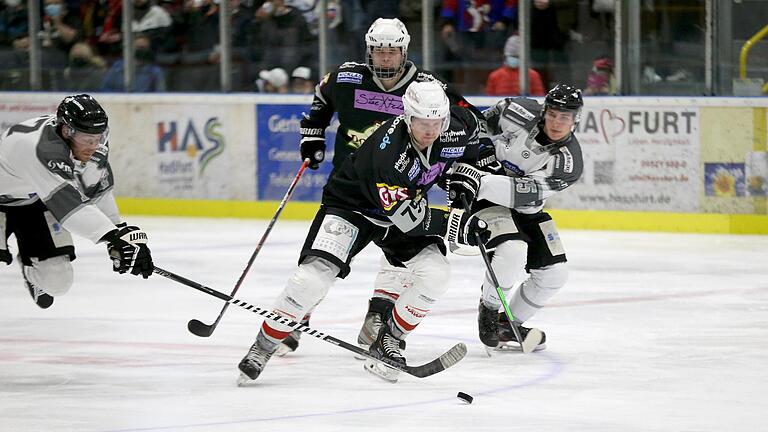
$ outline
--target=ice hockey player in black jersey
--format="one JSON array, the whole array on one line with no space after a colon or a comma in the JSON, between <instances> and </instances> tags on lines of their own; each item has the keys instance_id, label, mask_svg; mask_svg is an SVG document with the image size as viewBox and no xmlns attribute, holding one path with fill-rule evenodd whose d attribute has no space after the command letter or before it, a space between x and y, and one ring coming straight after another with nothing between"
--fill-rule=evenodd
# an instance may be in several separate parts
<instances>
[{"instance_id":1,"label":"ice hockey player in black jersey","mask_svg":"<svg viewBox=\"0 0 768 432\"><path fill-rule=\"evenodd\" d=\"M73 272L70 261L75 259L75 251L70 233L75 233L96 243L105 242L115 271L148 277L152 272L153 266L146 235L140 228L122 223L112 190L114 182L108 159L108 116L98 102L88 94L67 96L59 105L56 114L33 118L10 127L0 137L0 261L10 264L12 259L7 240L11 234L15 235L18 247L18 259L26 287L37 305L44 309L50 307L55 297L65 294L73 284Z\"/></svg>"},{"instance_id":2,"label":"ice hockey player in black jersey","mask_svg":"<svg viewBox=\"0 0 768 432\"><path fill-rule=\"evenodd\" d=\"M402 97L410 82L436 81L442 83L451 104L468 107L472 106L449 85L430 72L419 68L407 58L410 37L404 24L397 19L379 18L371 25L365 36L367 58L365 63L347 62L323 78L317 87L310 111L301 122L301 157L310 159L312 167L316 168L324 159L326 147L325 132L334 114L338 113L339 125L333 149L333 166L336 171L351 152L355 151L384 121L403 113ZM358 337L358 344L366 349L371 345L381 324L381 315L389 311L402 291L413 284L414 277L411 271L401 265L401 250L406 256L428 244L443 241L435 238L423 237L418 239L408 238L394 228L382 246L385 255L381 258L381 268L375 281L368 311ZM302 333L295 331L284 341L276 355L283 355L296 349ZM303 321L308 321L312 311L311 307ZM420 245L417 241L427 242Z\"/></svg>"},{"instance_id":3,"label":"ice hockey player in black jersey","mask_svg":"<svg viewBox=\"0 0 768 432\"><path fill-rule=\"evenodd\" d=\"M573 132L579 120L583 102L580 89L561 84L547 92L543 106L532 99L520 97L504 99L484 112L496 151L479 159L478 168L463 164L458 165L451 181L451 191L477 197L472 212L489 223L492 234L487 246L493 252L492 265L523 339L530 334L539 334L541 340L523 340L523 349L540 350L545 348L546 337L541 331L532 332L521 324L534 316L564 285L567 279L566 256L554 221L543 208L546 199L574 184L582 175L583 163L580 145ZM519 345L490 277L487 273L483 281L478 319L479 337L489 353L494 349L518 349ZM510 299L508 295L517 287Z\"/></svg>"},{"instance_id":4,"label":"ice hockey player in black jersey","mask_svg":"<svg viewBox=\"0 0 768 432\"><path fill-rule=\"evenodd\" d=\"M433 243L419 242L422 237L444 238L463 244L475 244L475 233L485 239L488 232L485 222L458 209L449 212L428 207L427 191L440 180L457 160L475 160L479 150L479 120L469 109L450 106L441 84L435 82L411 83L403 97L404 113L387 121L364 141L363 145L332 173L324 190L321 206L315 217L300 255L299 266L278 298L274 311L296 321L323 299L336 278L344 278L349 274L351 259L372 241L380 247L392 229L396 229L423 245L423 249L412 251L412 256L401 256L404 265L415 274L413 284L401 293L390 312L382 317L383 322L370 349L372 355L403 363L404 338L421 322L448 287L449 266L443 241ZM239 365L241 383L258 377L282 340L289 336L291 328L271 320L265 320L255 342ZM397 371L377 362L370 361L365 364L366 369L390 381L397 380Z\"/></svg>"}]
</instances>

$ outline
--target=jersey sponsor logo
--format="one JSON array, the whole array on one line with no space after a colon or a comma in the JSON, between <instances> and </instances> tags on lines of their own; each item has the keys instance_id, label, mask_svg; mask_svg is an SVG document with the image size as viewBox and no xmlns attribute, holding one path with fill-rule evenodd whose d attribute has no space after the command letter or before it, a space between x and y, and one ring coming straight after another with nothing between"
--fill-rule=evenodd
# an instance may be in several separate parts
<instances>
[{"instance_id":1,"label":"jersey sponsor logo","mask_svg":"<svg viewBox=\"0 0 768 432\"><path fill-rule=\"evenodd\" d=\"M440 141L444 143L455 143L459 141L462 136L466 136L466 132L463 130L456 131L452 130L440 133Z\"/></svg>"},{"instance_id":2,"label":"jersey sponsor logo","mask_svg":"<svg viewBox=\"0 0 768 432\"><path fill-rule=\"evenodd\" d=\"M415 159L414 162L413 166L411 168L408 173L408 177L410 181L414 180L418 175L420 173L421 165L418 159Z\"/></svg>"},{"instance_id":3,"label":"jersey sponsor logo","mask_svg":"<svg viewBox=\"0 0 768 432\"><path fill-rule=\"evenodd\" d=\"M446 164L445 162L438 162L433 165L425 172L421 176L416 185L426 185L431 183L441 175L444 171Z\"/></svg>"},{"instance_id":4,"label":"jersey sponsor logo","mask_svg":"<svg viewBox=\"0 0 768 432\"><path fill-rule=\"evenodd\" d=\"M373 133L383 122L377 121L370 126L360 131L349 129L346 134L349 136L350 140L347 144L355 149L359 148L367 138L371 136Z\"/></svg>"},{"instance_id":5,"label":"jersey sponsor logo","mask_svg":"<svg viewBox=\"0 0 768 432\"><path fill-rule=\"evenodd\" d=\"M380 112L392 115L398 115L403 113L403 106L401 97L393 94L356 89L354 97L354 108L362 109L369 111Z\"/></svg>"},{"instance_id":6,"label":"jersey sponsor logo","mask_svg":"<svg viewBox=\"0 0 768 432\"><path fill-rule=\"evenodd\" d=\"M563 155L563 171L566 173L572 173L573 171L573 157L569 150L565 147L561 147L561 152Z\"/></svg>"},{"instance_id":7,"label":"jersey sponsor logo","mask_svg":"<svg viewBox=\"0 0 768 432\"><path fill-rule=\"evenodd\" d=\"M402 151L404 152L400 153L399 158L396 162L394 166L397 171L401 173L403 172L410 162L410 158L407 157L406 151Z\"/></svg>"},{"instance_id":8,"label":"jersey sponsor logo","mask_svg":"<svg viewBox=\"0 0 768 432\"><path fill-rule=\"evenodd\" d=\"M380 202L385 211L389 211L396 205L398 201L402 201L409 198L407 188L399 186L393 186L383 183L377 183L376 185L378 192Z\"/></svg>"},{"instance_id":9,"label":"jersey sponsor logo","mask_svg":"<svg viewBox=\"0 0 768 432\"><path fill-rule=\"evenodd\" d=\"M366 64L350 61L346 62L345 62L339 66L339 69L345 69L354 68L358 66L363 66Z\"/></svg>"},{"instance_id":10,"label":"jersey sponsor logo","mask_svg":"<svg viewBox=\"0 0 768 432\"><path fill-rule=\"evenodd\" d=\"M338 72L336 82L338 83L347 82L345 83L361 84L362 82L363 75L359 73L353 72Z\"/></svg>"},{"instance_id":11,"label":"jersey sponsor logo","mask_svg":"<svg viewBox=\"0 0 768 432\"><path fill-rule=\"evenodd\" d=\"M537 116L520 105L514 102L510 102L508 106L507 105L507 110L513 112L524 119L530 121L534 119Z\"/></svg>"},{"instance_id":12,"label":"jersey sponsor logo","mask_svg":"<svg viewBox=\"0 0 768 432\"><path fill-rule=\"evenodd\" d=\"M465 149L465 145L460 147L446 147L442 149L440 153L440 157L447 158L458 158L464 155Z\"/></svg>"},{"instance_id":13,"label":"jersey sponsor logo","mask_svg":"<svg viewBox=\"0 0 768 432\"><path fill-rule=\"evenodd\" d=\"M383 150L391 143L391 140L389 135L393 134L396 128L396 127L402 119L403 117L402 116L398 116L393 122L387 131L387 133L382 139L382 141L379 146L380 149Z\"/></svg>"},{"instance_id":14,"label":"jersey sponsor logo","mask_svg":"<svg viewBox=\"0 0 768 432\"><path fill-rule=\"evenodd\" d=\"M50 160L46 163L49 170L53 172L61 175L68 178L73 178L73 170L71 166L65 162L61 161L56 161Z\"/></svg>"},{"instance_id":15,"label":"jersey sponsor logo","mask_svg":"<svg viewBox=\"0 0 768 432\"><path fill-rule=\"evenodd\" d=\"M509 161L503 160L501 162L505 169L509 170L510 171L519 176L524 176L525 174L526 173L515 164Z\"/></svg>"}]
</instances>

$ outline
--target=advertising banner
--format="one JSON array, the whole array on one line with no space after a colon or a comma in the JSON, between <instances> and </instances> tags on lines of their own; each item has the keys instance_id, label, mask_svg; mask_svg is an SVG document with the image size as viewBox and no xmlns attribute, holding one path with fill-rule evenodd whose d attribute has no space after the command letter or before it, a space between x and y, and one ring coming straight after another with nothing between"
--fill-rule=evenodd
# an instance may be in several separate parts
<instances>
[{"instance_id":1,"label":"advertising banner","mask_svg":"<svg viewBox=\"0 0 768 432\"><path fill-rule=\"evenodd\" d=\"M549 201L551 207L575 209L690 212L698 211L701 191L700 172L700 128L699 107L634 106L603 108L584 108L576 133L582 148L584 163L584 174L578 183Z\"/></svg>"},{"instance_id":2,"label":"advertising banner","mask_svg":"<svg viewBox=\"0 0 768 432\"><path fill-rule=\"evenodd\" d=\"M252 148L238 143L253 139L251 116L242 116L243 105L206 105L204 110L196 104L128 104L114 109L115 113L129 112L127 116L115 116L113 136L119 136L122 145L110 149L110 158L119 176L117 186L121 195L198 199L221 199L254 200L253 177L254 157Z\"/></svg>"},{"instance_id":3,"label":"advertising banner","mask_svg":"<svg viewBox=\"0 0 768 432\"><path fill-rule=\"evenodd\" d=\"M303 112L307 111L310 106L303 104L257 104L256 109L256 120L257 128L255 145L257 153L257 200L271 200L278 201L282 199L301 166L299 127ZM334 118L326 132L326 142L327 148L324 161L318 170L306 169L293 193L292 200L320 202L322 195L322 190L332 169L333 148L339 121Z\"/></svg>"},{"instance_id":4,"label":"advertising banner","mask_svg":"<svg viewBox=\"0 0 768 432\"><path fill-rule=\"evenodd\" d=\"M45 102L0 102L0 134L8 128L13 125L32 118L44 115L55 114L58 106L58 102L53 102L49 103Z\"/></svg>"}]
</instances>

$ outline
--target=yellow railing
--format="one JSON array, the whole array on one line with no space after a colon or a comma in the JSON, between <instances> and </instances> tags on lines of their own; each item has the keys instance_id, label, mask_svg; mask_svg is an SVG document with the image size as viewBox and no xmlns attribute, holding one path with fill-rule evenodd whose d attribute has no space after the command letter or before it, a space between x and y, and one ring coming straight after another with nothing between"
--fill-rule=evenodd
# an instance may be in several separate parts
<instances>
[{"instance_id":1,"label":"yellow railing","mask_svg":"<svg viewBox=\"0 0 768 432\"><path fill-rule=\"evenodd\" d=\"M749 40L745 42L741 49L740 54L740 79L746 79L746 66L747 56L749 51L757 42L765 37L768 33L768 24L759 31L759 32L752 36ZM768 83L766 83L762 89L764 93L768 92Z\"/></svg>"}]
</instances>

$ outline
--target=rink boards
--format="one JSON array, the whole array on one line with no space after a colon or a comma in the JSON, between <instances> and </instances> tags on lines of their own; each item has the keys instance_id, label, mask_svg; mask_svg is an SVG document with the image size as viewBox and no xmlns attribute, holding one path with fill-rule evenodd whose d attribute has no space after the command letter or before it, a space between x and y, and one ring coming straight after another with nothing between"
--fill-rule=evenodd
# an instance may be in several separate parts
<instances>
[{"instance_id":1,"label":"rink boards","mask_svg":"<svg viewBox=\"0 0 768 432\"><path fill-rule=\"evenodd\" d=\"M561 228L768 234L768 211L765 204L768 193L767 98L698 98L615 97L587 98L577 133L584 155L584 174L579 182L548 202ZM184 94L142 95L103 94L96 96L110 114L110 158L117 180L116 191L123 214L270 218L299 167L299 122L312 97L300 95L239 95ZM64 94L38 93L4 93L0 102L0 130L27 118L53 112ZM309 219L314 215L331 164L325 162L320 170L305 173L282 217L293 219ZM496 98L478 97L469 99L482 108L495 102ZM326 135L331 148L337 123L333 122Z\"/></svg>"}]
</instances>

